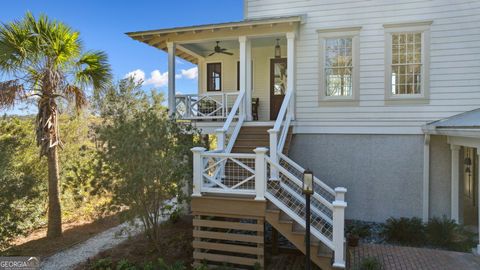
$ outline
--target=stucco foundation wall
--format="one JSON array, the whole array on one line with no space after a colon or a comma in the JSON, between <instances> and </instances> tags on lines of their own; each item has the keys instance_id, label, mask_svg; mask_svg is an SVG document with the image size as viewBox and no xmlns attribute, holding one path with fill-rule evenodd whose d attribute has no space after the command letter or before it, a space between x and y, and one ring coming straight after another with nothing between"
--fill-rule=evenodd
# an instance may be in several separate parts
<instances>
[{"instance_id":1,"label":"stucco foundation wall","mask_svg":"<svg viewBox=\"0 0 480 270\"><path fill-rule=\"evenodd\" d=\"M430 145L430 196L429 201L430 206L429 209L430 217L434 217L436 216L440 217L444 215L450 218L451 198L451 153L450 146L447 142L447 136L431 136Z\"/></svg>"},{"instance_id":2,"label":"stucco foundation wall","mask_svg":"<svg viewBox=\"0 0 480 270\"><path fill-rule=\"evenodd\" d=\"M423 135L361 135L339 134L296 134L293 139L289 156L305 168L310 168L316 176L332 187L345 186L348 190L346 197L348 205L346 211L346 218L381 222L390 217L422 217L423 161ZM444 185L433 185L432 192L444 192ZM435 213L440 213L444 211L444 203L437 207L432 207ZM431 197L432 203L440 200L443 195L436 195ZM441 178L443 174L438 175L434 174L432 179ZM443 165L444 159L434 160ZM438 155L443 154L443 148L440 148ZM436 155L436 151L432 151L432 156Z\"/></svg>"}]
</instances>

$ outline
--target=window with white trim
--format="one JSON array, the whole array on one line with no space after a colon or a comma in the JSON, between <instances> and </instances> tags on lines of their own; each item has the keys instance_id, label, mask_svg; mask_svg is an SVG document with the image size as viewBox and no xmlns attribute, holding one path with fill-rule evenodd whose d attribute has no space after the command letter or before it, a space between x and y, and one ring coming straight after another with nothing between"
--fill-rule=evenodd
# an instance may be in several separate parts
<instances>
[{"instance_id":1,"label":"window with white trim","mask_svg":"<svg viewBox=\"0 0 480 270\"><path fill-rule=\"evenodd\" d=\"M351 28L331 29L318 30L320 41L320 80L319 84L320 92L320 101L344 101L349 102L358 100L359 78L359 45L358 43L360 27Z\"/></svg>"},{"instance_id":2,"label":"window with white trim","mask_svg":"<svg viewBox=\"0 0 480 270\"><path fill-rule=\"evenodd\" d=\"M401 100L410 100L415 99L424 100L428 100L429 74L429 42L430 32L429 32L431 21L398 24L384 25L386 36L385 78L385 98L390 101Z\"/></svg>"}]
</instances>

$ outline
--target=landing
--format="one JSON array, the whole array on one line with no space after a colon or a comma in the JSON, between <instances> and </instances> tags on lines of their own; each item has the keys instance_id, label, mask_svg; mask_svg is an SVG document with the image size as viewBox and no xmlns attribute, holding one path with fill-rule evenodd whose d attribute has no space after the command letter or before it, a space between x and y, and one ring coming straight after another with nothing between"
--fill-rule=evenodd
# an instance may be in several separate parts
<instances>
[{"instance_id":1,"label":"landing","mask_svg":"<svg viewBox=\"0 0 480 270\"><path fill-rule=\"evenodd\" d=\"M377 258L382 264L384 270L402 269L403 270L449 270L454 269L471 270L480 269L480 258L468 253L455 252L442 250L422 248L406 247L389 245L371 244L363 244L355 248L349 249L350 261L350 265L349 269L357 269L363 259L371 257Z\"/></svg>"}]
</instances>

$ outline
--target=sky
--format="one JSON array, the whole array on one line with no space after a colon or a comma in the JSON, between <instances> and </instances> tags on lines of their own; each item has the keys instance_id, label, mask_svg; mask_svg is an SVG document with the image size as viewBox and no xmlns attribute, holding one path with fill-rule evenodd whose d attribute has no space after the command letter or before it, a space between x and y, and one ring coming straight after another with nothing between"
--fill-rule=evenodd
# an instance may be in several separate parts
<instances>
[{"instance_id":1,"label":"sky","mask_svg":"<svg viewBox=\"0 0 480 270\"><path fill-rule=\"evenodd\" d=\"M238 21L243 19L243 0L179 0L175 1L155 0L118 1L108 0L7 0L2 2L0 12L0 23L7 23L13 20L22 18L27 11L31 11L34 15L45 14L51 18L61 21L78 31L86 49L103 50L108 54L115 80L124 78L127 74L144 79L144 89L156 88L166 94L167 88L167 54L160 50L134 40L124 34L127 32L222 22ZM184 60L176 59L176 92L193 93L197 91L197 77L196 66ZM15 114L22 114L22 111L17 108L6 113Z\"/></svg>"}]
</instances>

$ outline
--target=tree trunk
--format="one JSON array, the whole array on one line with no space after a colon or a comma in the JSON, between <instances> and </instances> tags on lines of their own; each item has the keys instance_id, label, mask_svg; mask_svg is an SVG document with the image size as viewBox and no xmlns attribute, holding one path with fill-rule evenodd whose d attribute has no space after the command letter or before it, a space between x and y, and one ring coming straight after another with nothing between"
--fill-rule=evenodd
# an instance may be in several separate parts
<instances>
[{"instance_id":1,"label":"tree trunk","mask_svg":"<svg viewBox=\"0 0 480 270\"><path fill-rule=\"evenodd\" d=\"M60 237L62 234L61 209L59 197L59 172L58 153L58 149L56 145L48 150L47 159L48 157L48 224L47 237L49 238Z\"/></svg>"}]
</instances>

